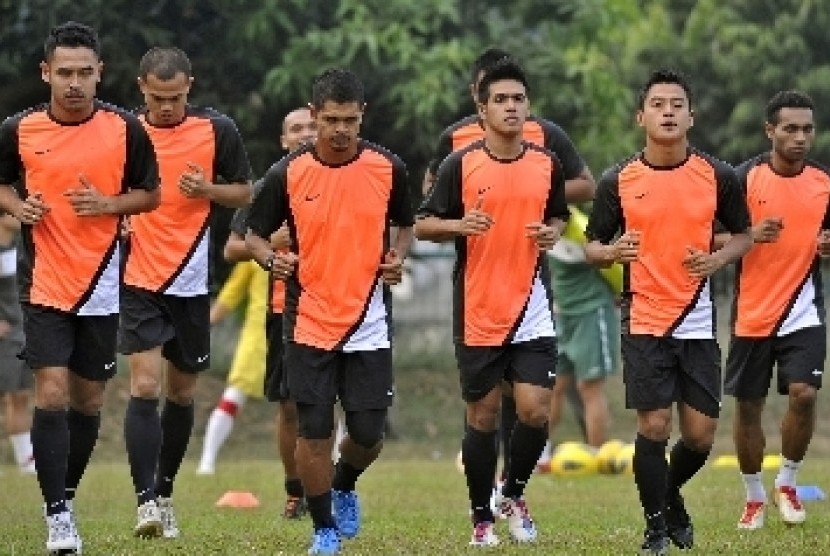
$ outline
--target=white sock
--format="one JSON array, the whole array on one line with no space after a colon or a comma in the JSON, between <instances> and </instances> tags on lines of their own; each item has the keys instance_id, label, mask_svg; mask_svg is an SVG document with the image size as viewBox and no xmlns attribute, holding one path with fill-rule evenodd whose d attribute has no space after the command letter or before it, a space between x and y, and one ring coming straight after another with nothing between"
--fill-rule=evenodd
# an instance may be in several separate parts
<instances>
[{"instance_id":1,"label":"white sock","mask_svg":"<svg viewBox=\"0 0 830 556\"><path fill-rule=\"evenodd\" d=\"M552 446L550 440L548 440L545 445L538 459L537 465L547 463L551 461L551 456Z\"/></svg>"},{"instance_id":2,"label":"white sock","mask_svg":"<svg viewBox=\"0 0 830 556\"><path fill-rule=\"evenodd\" d=\"M246 396L234 387L228 387L223 394L219 404L212 412L206 428L201 459L200 460L199 469L205 471L212 471L214 467L220 449L232 431L236 414L244 404Z\"/></svg>"},{"instance_id":3,"label":"white sock","mask_svg":"<svg viewBox=\"0 0 830 556\"><path fill-rule=\"evenodd\" d=\"M796 462L786 458L782 458L782 462L775 480L775 487L778 488L783 486L796 487L796 478L798 471L802 465L802 461Z\"/></svg>"},{"instance_id":4,"label":"white sock","mask_svg":"<svg viewBox=\"0 0 830 556\"><path fill-rule=\"evenodd\" d=\"M762 480L762 472L756 472L758 473L743 474L741 475L743 480L746 492L746 498L747 502L762 502L766 503L767 499Z\"/></svg>"},{"instance_id":5,"label":"white sock","mask_svg":"<svg viewBox=\"0 0 830 556\"><path fill-rule=\"evenodd\" d=\"M31 441L30 432L26 432L8 436L12 446L16 463L20 466L26 465L30 460L32 458L33 452Z\"/></svg>"}]
</instances>

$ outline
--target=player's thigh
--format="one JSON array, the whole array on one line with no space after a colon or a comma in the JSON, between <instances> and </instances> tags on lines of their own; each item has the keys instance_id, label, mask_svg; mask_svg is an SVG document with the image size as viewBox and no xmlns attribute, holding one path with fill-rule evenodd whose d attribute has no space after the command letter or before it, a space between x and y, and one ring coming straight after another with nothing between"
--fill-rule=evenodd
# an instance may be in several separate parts
<instances>
[{"instance_id":1,"label":"player's thigh","mask_svg":"<svg viewBox=\"0 0 830 556\"><path fill-rule=\"evenodd\" d=\"M198 373L210 368L210 323L209 319L210 303L208 295L202 295L190 297L183 297L164 295L164 301L167 309L167 313L175 334L163 344L162 355L181 371L191 373Z\"/></svg>"},{"instance_id":2,"label":"player's thigh","mask_svg":"<svg viewBox=\"0 0 830 556\"><path fill-rule=\"evenodd\" d=\"M677 388L679 370L671 347L664 338L646 335L624 334L621 339L621 344L626 403L626 407L645 412L668 408L678 399Z\"/></svg>"},{"instance_id":3,"label":"player's thigh","mask_svg":"<svg viewBox=\"0 0 830 556\"><path fill-rule=\"evenodd\" d=\"M175 331L171 322L165 306L162 294L152 292L138 288L122 286L120 296L120 316L118 340L118 352L127 355L147 351L163 345L175 335Z\"/></svg>"},{"instance_id":4,"label":"player's thigh","mask_svg":"<svg viewBox=\"0 0 830 556\"><path fill-rule=\"evenodd\" d=\"M706 416L715 419L719 417L721 406L721 386L722 382L721 363L721 353L717 342L713 339L680 339L673 342L677 350L677 357L680 367L679 400Z\"/></svg>"},{"instance_id":5,"label":"player's thigh","mask_svg":"<svg viewBox=\"0 0 830 556\"><path fill-rule=\"evenodd\" d=\"M339 352L321 349L289 341L284 344L284 360L288 398L300 404L317 405L331 405L336 402L338 391L338 375L341 362Z\"/></svg>"},{"instance_id":6,"label":"player's thigh","mask_svg":"<svg viewBox=\"0 0 830 556\"><path fill-rule=\"evenodd\" d=\"M508 350L505 346L469 346L457 343L455 347L456 360L458 364L462 398L465 402L475 402L484 398L507 377L510 362Z\"/></svg>"},{"instance_id":7,"label":"player's thigh","mask_svg":"<svg viewBox=\"0 0 830 556\"><path fill-rule=\"evenodd\" d=\"M395 389L391 348L386 348L369 351L350 352L341 354L343 361L340 372L339 395L343 409L348 412L353 411L383 409L390 407L394 400Z\"/></svg>"},{"instance_id":8,"label":"player's thigh","mask_svg":"<svg viewBox=\"0 0 830 556\"><path fill-rule=\"evenodd\" d=\"M789 385L794 383L807 384L817 389L821 389L827 343L826 329L823 325L802 329L782 337L775 339L775 356L778 364L777 383L778 393L786 395L789 390Z\"/></svg>"},{"instance_id":9,"label":"player's thigh","mask_svg":"<svg viewBox=\"0 0 830 556\"><path fill-rule=\"evenodd\" d=\"M86 380L96 382L105 381L113 377L116 372L116 353L119 318L118 314L99 316L76 316L77 322L74 348L69 363L69 368L71 372Z\"/></svg>"},{"instance_id":10,"label":"player's thigh","mask_svg":"<svg viewBox=\"0 0 830 556\"><path fill-rule=\"evenodd\" d=\"M739 399L749 400L765 398L769 389L775 362L774 357L774 340L770 338L751 338L731 336L724 373L724 393Z\"/></svg>"}]
</instances>

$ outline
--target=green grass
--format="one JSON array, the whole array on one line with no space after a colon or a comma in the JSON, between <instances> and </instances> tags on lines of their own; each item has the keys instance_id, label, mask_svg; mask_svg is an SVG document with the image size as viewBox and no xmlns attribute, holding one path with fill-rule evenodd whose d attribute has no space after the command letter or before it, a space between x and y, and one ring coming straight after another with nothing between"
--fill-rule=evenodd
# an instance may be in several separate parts
<instances>
[{"instance_id":1,"label":"green grass","mask_svg":"<svg viewBox=\"0 0 830 556\"><path fill-rule=\"evenodd\" d=\"M310 538L311 521L287 522L278 517L282 502L282 472L279 463L259 460L222 462L215 477L196 477L193 462L187 461L180 475L174 497L183 536L176 540L138 541L130 535L136 517L128 468L120 463L93 463L85 477L75 504L86 555L304 554ZM466 547L470 535L464 477L456 471L451 458L431 460L381 458L358 483L364 511L364 527L357 539L344 542L343 554L460 554L474 552ZM535 547L511 545L503 522L497 526L503 545L484 553L517 554L635 554L641 538L641 511L631 475L586 477L567 479L546 475L535 475L526 495L541 532ZM736 470L707 467L686 488L687 505L696 525L697 554L825 554L830 543L830 501L807 502L808 522L801 527L785 527L773 511L768 512L766 528L753 532L740 532L734 527L743 502L743 490ZM11 466L3 466L0 478L0 555L43 554L45 527L40 516L40 496L35 478L19 476ZM246 490L255 493L262 505L254 510L216 509L215 502L227 490ZM800 474L800 483L830 487L830 460L809 458ZM767 471L765 483L771 484L774 472Z\"/></svg>"}]
</instances>

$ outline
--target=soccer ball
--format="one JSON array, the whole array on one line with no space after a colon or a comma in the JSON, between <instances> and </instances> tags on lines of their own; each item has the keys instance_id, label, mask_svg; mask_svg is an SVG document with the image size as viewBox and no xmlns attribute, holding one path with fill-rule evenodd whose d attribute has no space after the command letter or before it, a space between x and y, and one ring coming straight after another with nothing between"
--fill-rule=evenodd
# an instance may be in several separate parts
<instances>
[{"instance_id":1,"label":"soccer ball","mask_svg":"<svg viewBox=\"0 0 830 556\"><path fill-rule=\"evenodd\" d=\"M625 443L623 441L614 439L606 441L598 450L596 454L596 457L598 465L598 470L600 473L609 474L618 473L616 465L616 459L620 451L625 447Z\"/></svg>"},{"instance_id":2,"label":"soccer ball","mask_svg":"<svg viewBox=\"0 0 830 556\"><path fill-rule=\"evenodd\" d=\"M633 474L633 459L635 447L633 443L627 443L618 452L613 461L613 473L622 473Z\"/></svg>"},{"instance_id":3,"label":"soccer ball","mask_svg":"<svg viewBox=\"0 0 830 556\"><path fill-rule=\"evenodd\" d=\"M566 442L559 445L552 456L550 463L550 468L552 473L559 476L579 476L593 474L598 471L598 462L593 448L579 442Z\"/></svg>"}]
</instances>

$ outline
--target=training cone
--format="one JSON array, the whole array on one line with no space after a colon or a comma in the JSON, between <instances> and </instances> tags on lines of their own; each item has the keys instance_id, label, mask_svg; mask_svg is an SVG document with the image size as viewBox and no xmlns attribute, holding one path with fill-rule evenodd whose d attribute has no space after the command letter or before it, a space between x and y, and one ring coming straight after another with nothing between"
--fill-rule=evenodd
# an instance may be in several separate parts
<instances>
[{"instance_id":1,"label":"training cone","mask_svg":"<svg viewBox=\"0 0 830 556\"><path fill-rule=\"evenodd\" d=\"M714 459L712 465L716 468L738 468L739 466L737 456L733 455L721 455Z\"/></svg>"},{"instance_id":2,"label":"training cone","mask_svg":"<svg viewBox=\"0 0 830 556\"><path fill-rule=\"evenodd\" d=\"M259 507L260 503L254 494L250 492L238 491L229 491L222 495L215 505L218 507L241 508L254 508Z\"/></svg>"}]
</instances>

